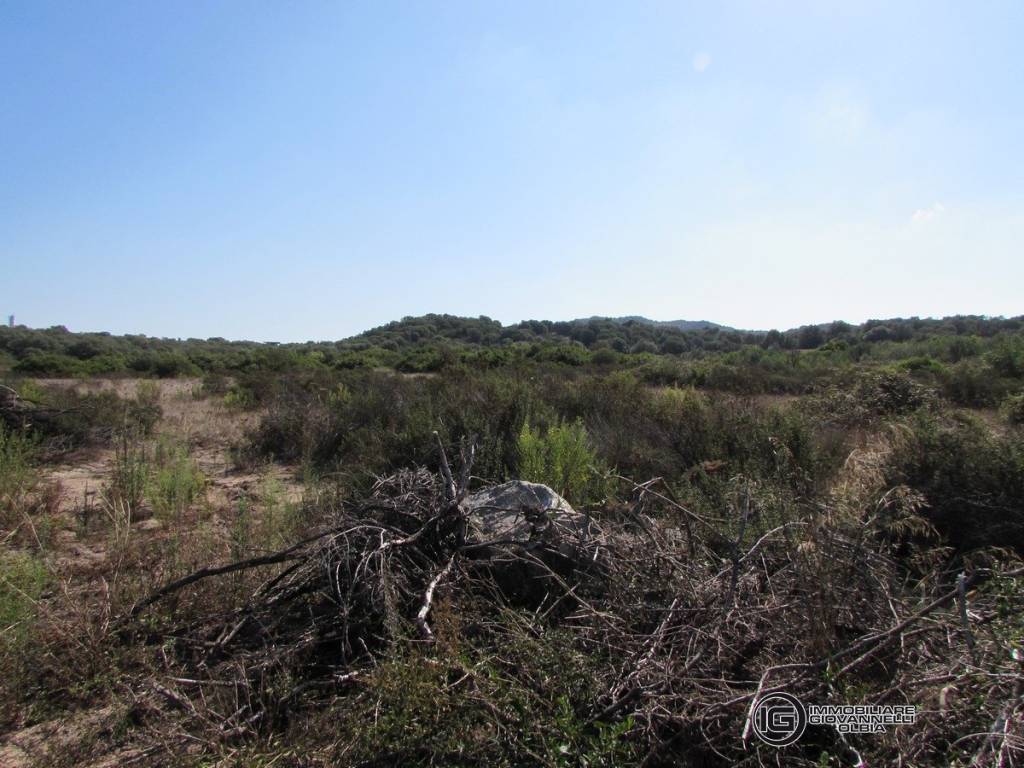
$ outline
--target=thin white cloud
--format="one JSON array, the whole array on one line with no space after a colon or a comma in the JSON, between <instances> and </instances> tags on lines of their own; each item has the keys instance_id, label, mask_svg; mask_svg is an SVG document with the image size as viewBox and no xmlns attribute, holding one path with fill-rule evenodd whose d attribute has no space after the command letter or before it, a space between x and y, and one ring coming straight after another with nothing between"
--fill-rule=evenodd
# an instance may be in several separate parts
<instances>
[{"instance_id":1,"label":"thin white cloud","mask_svg":"<svg viewBox=\"0 0 1024 768\"><path fill-rule=\"evenodd\" d=\"M856 94L842 89L830 89L821 96L815 118L819 132L832 141L855 142L863 138L870 123L870 111L866 102Z\"/></svg>"},{"instance_id":2,"label":"thin white cloud","mask_svg":"<svg viewBox=\"0 0 1024 768\"><path fill-rule=\"evenodd\" d=\"M704 73L709 67L711 65L712 59L710 54L702 51L695 54L693 60L693 69L698 73Z\"/></svg>"},{"instance_id":3,"label":"thin white cloud","mask_svg":"<svg viewBox=\"0 0 1024 768\"><path fill-rule=\"evenodd\" d=\"M940 216L945 212L946 208L942 202L935 202L930 206L915 210L912 215L912 222L919 224L933 220Z\"/></svg>"}]
</instances>

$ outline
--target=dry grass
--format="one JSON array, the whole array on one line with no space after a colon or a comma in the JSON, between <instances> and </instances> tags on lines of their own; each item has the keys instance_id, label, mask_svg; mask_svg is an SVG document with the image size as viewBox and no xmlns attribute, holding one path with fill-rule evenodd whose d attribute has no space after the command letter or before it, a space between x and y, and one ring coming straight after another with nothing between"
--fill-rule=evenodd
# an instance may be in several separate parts
<instances>
[{"instance_id":1,"label":"dry grass","mask_svg":"<svg viewBox=\"0 0 1024 768\"><path fill-rule=\"evenodd\" d=\"M28 558L10 606L25 634L4 651L1 765L544 765L841 765L872 764L1009 766L1024 761L1021 726L1022 572L1013 555L989 549L955 560L927 520L922 494L889 481L893 459L914 443L905 425L856 428L845 435L854 449L823 491L811 491L789 449L776 439L774 464L761 475L699 472L690 486L620 480L585 546L570 560L556 546L467 542L458 495L468 482L420 471L392 474L361 498L295 482L295 468L269 464L242 472L231 462L230 449L259 415L231 409L219 398L194 397L194 380L157 382L162 416L151 435L130 437L144 464L142 492L131 499L110 492L119 470L117 450L101 449L40 470L38 486L63 489L57 500L28 514L33 535L17 542L17 554ZM756 741L748 726L752 704L771 690L785 690L815 703L915 703L922 713L916 724L867 737L816 730L799 746L778 753ZM60 383L136 396L140 381ZM700 507L676 491L710 488Z\"/></svg>"},{"instance_id":2,"label":"dry grass","mask_svg":"<svg viewBox=\"0 0 1024 768\"><path fill-rule=\"evenodd\" d=\"M4 681L4 734L0 743L0 764L13 766L62 765L114 766L122 758L139 757L138 749L118 746L132 729L134 694L125 695L125 676L145 675L151 661L141 648L125 649L112 631L111 618L164 581L208 562L231 556L233 527L241 499L246 499L246 514L259 525L265 509L276 509L302 495L290 469L272 465L253 472L235 472L229 451L242 434L250 415L230 412L218 398L193 398L194 381L47 380L46 386L69 387L81 392L112 391L128 399L154 384L163 415L150 437L130 437L130 450L138 452L142 474L139 498L127 499L109 492L118 475L118 449L97 447L62 456L59 462L34 469L33 495L48 504L23 505L27 520L5 536L5 547L21 541L51 586L31 607L32 636L17 649L19 674ZM175 494L175 483L185 482L173 475L160 486L161 456L158 445L178 445L208 484L205 493L188 495L177 519L154 519L153 493Z\"/></svg>"}]
</instances>

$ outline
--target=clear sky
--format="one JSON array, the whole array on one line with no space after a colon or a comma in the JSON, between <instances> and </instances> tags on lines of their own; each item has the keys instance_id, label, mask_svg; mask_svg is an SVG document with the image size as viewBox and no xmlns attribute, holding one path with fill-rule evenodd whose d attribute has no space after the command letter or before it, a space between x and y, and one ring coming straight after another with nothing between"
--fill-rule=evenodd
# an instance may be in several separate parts
<instances>
[{"instance_id":1,"label":"clear sky","mask_svg":"<svg viewBox=\"0 0 1024 768\"><path fill-rule=\"evenodd\" d=\"M512 321L626 314L708 320L746 328L787 327L836 319L956 314L1017 315L1024 311L1024 2L856 0L670 3L596 2L92 2L8 0L0 4L0 310L29 325L158 335L293 340L340 338L406 315L443 312Z\"/></svg>"}]
</instances>

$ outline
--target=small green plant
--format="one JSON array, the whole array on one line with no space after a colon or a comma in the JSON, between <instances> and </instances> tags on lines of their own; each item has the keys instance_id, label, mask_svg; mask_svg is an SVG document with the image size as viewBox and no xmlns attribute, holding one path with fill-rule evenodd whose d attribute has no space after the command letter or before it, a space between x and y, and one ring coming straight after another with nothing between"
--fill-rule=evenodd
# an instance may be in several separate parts
<instances>
[{"instance_id":1,"label":"small green plant","mask_svg":"<svg viewBox=\"0 0 1024 768\"><path fill-rule=\"evenodd\" d=\"M50 575L43 561L38 557L23 553L7 552L0 554L0 666L5 670L4 679L0 684L0 692L8 693L18 690L27 672L27 665L33 643L40 600L50 584ZM0 713L7 709L7 703L0 705Z\"/></svg>"},{"instance_id":2,"label":"small green plant","mask_svg":"<svg viewBox=\"0 0 1024 768\"><path fill-rule=\"evenodd\" d=\"M544 433L525 422L518 439L519 461L519 475L523 479L546 484L571 501L582 503L597 500L600 495L600 482L596 482L599 462L589 445L587 433L581 420L570 423L561 424L550 427Z\"/></svg>"},{"instance_id":3,"label":"small green plant","mask_svg":"<svg viewBox=\"0 0 1024 768\"><path fill-rule=\"evenodd\" d=\"M283 484L277 478L267 477L262 483L259 500L263 511L261 525L260 546L273 550L286 545L299 536L302 520L301 505L285 499Z\"/></svg>"},{"instance_id":4,"label":"small green plant","mask_svg":"<svg viewBox=\"0 0 1024 768\"><path fill-rule=\"evenodd\" d=\"M32 379L24 379L18 383L15 389L21 399L33 403L41 403L46 401L47 397L47 392L39 383Z\"/></svg>"},{"instance_id":5,"label":"small green plant","mask_svg":"<svg viewBox=\"0 0 1024 768\"><path fill-rule=\"evenodd\" d=\"M1006 397L1001 406L1001 411L1007 421L1012 425L1020 425L1024 424L1024 393L1020 393Z\"/></svg>"},{"instance_id":6,"label":"small green plant","mask_svg":"<svg viewBox=\"0 0 1024 768\"><path fill-rule=\"evenodd\" d=\"M236 516L230 531L230 547L232 559L239 560L249 555L252 545L253 535L252 531L253 525L250 502L247 497L243 496L238 499Z\"/></svg>"},{"instance_id":7,"label":"small green plant","mask_svg":"<svg viewBox=\"0 0 1024 768\"><path fill-rule=\"evenodd\" d=\"M256 407L256 399L252 390L236 385L232 385L227 391L223 398L224 407L235 410L248 410Z\"/></svg>"},{"instance_id":8,"label":"small green plant","mask_svg":"<svg viewBox=\"0 0 1024 768\"><path fill-rule=\"evenodd\" d=\"M114 463L109 481L103 491L103 497L109 506L126 506L131 510L139 507L144 497L149 475L150 467L145 445L127 430L119 435L115 448Z\"/></svg>"},{"instance_id":9,"label":"small green plant","mask_svg":"<svg viewBox=\"0 0 1024 768\"><path fill-rule=\"evenodd\" d=\"M8 429L0 422L0 527L11 528L20 522L26 498L38 486L39 476L35 464L36 442L28 435L18 431Z\"/></svg>"},{"instance_id":10,"label":"small green plant","mask_svg":"<svg viewBox=\"0 0 1024 768\"><path fill-rule=\"evenodd\" d=\"M560 767L571 768L580 765L613 767L621 764L622 759L630 757L627 746L623 742L623 736L633 728L634 722L632 717L613 723L595 722L592 728L576 714L568 697L563 695L558 698L553 719L558 737L552 740L554 764Z\"/></svg>"},{"instance_id":11,"label":"small green plant","mask_svg":"<svg viewBox=\"0 0 1024 768\"><path fill-rule=\"evenodd\" d=\"M22 642L31 628L31 621L36 612L36 605L49 584L49 574L44 563L37 557L23 553L7 552L0 555L0 649L9 650L11 646Z\"/></svg>"},{"instance_id":12,"label":"small green plant","mask_svg":"<svg viewBox=\"0 0 1024 768\"><path fill-rule=\"evenodd\" d=\"M163 438L157 444L154 454L154 469L150 476L146 487L145 496L158 516L180 521L186 511L201 498L206 486L206 479L185 446Z\"/></svg>"},{"instance_id":13,"label":"small green plant","mask_svg":"<svg viewBox=\"0 0 1024 768\"><path fill-rule=\"evenodd\" d=\"M161 394L159 385L153 381L142 381L137 384L135 397L128 403L128 417L132 424L138 428L143 435L150 435L162 415L162 408L160 404Z\"/></svg>"}]
</instances>

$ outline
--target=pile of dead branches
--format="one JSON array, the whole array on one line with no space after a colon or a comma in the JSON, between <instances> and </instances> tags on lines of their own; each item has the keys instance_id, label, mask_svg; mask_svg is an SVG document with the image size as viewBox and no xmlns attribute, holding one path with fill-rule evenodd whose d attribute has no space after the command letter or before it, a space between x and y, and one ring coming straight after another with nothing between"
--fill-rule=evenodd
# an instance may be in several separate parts
<instances>
[{"instance_id":1,"label":"pile of dead branches","mask_svg":"<svg viewBox=\"0 0 1024 768\"><path fill-rule=\"evenodd\" d=\"M330 690L347 682L399 641L433 642L430 615L438 590L455 582L479 583L483 574L491 586L500 581L547 579L549 589L572 590L567 580L578 564L565 554L563 539L550 535L556 526L541 526L531 541L469 538L470 514L466 503L474 454L472 444L462 446L455 474L439 442L440 472L438 476L423 469L407 470L379 480L366 500L337 509L329 528L280 551L198 571L164 586L134 606L130 618L139 619L157 604L207 580L260 569L274 571L237 610L162 630L161 642L173 638L175 669L188 669L190 677L177 676L169 682L202 691L203 712L186 691L161 682L152 686L162 697L227 736L237 736L286 717L290 702L318 688ZM510 584L509 596L528 591ZM286 678L291 689L281 692L280 680ZM550 523L542 508L533 511Z\"/></svg>"},{"instance_id":2,"label":"pile of dead branches","mask_svg":"<svg viewBox=\"0 0 1024 768\"><path fill-rule=\"evenodd\" d=\"M31 422L31 416L36 409L36 405L20 397L16 390L0 383L0 421L11 429L25 429Z\"/></svg>"},{"instance_id":3,"label":"pile of dead branches","mask_svg":"<svg viewBox=\"0 0 1024 768\"><path fill-rule=\"evenodd\" d=\"M817 765L825 752L843 765L968 763L1008 767L1024 758L1020 613L1022 570L1001 552L949 571L950 559L913 543L926 527L915 515L915 498L895 488L866 512L811 507L785 521L771 519L754 483L737 477L732 502L718 519L695 514L660 480L630 485L632 503L607 512L574 555L539 533L526 541L482 541L473 535L468 505L473 449L464 445L455 471L440 448L440 472L408 471L380 480L367 500L342 507L329 528L280 552L202 570L169 584L134 607L136 620L161 601L202 581L265 568L269 575L237 610L159 630L162 648L171 648L167 678L151 682L152 691L188 716L181 727L194 733L197 723L220 739L238 739L281 725L299 702L340 695L401 642L429 646L433 641L432 612L442 591L454 601L493 601L494 620L489 623L495 657L500 658L503 632L541 633L552 624L571 636L578 651L598 660L597 695L586 714L589 725L624 723L622 738L637 744L645 765L773 763ZM824 727L810 728L799 743L781 751L760 742L752 732L751 715L760 698L781 690L815 704L915 704L918 722L880 734L844 734ZM500 611L517 601L530 618L513 626L500 626ZM517 591L509 573L528 587Z\"/></svg>"}]
</instances>

